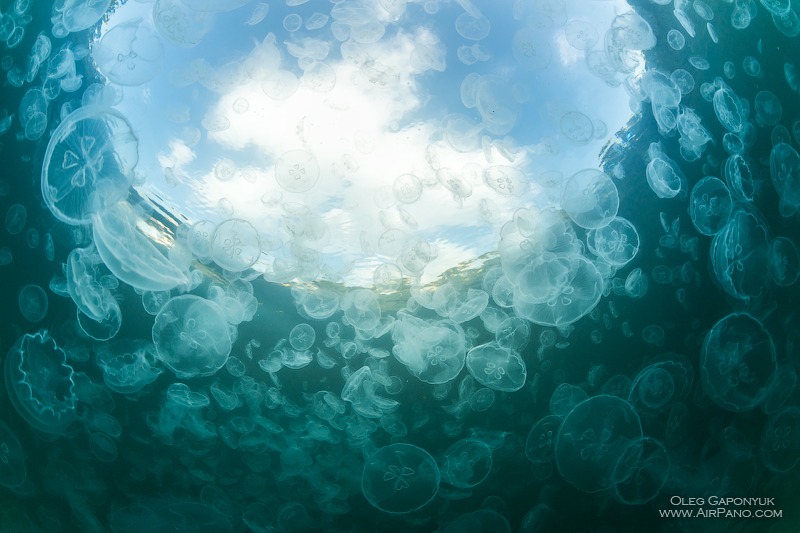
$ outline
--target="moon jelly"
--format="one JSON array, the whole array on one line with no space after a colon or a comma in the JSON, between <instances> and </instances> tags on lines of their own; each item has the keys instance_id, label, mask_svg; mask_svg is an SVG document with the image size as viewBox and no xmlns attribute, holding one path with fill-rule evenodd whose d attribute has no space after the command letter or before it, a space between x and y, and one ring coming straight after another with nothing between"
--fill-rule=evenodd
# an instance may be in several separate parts
<instances>
[{"instance_id":1,"label":"moon jelly","mask_svg":"<svg viewBox=\"0 0 800 533\"><path fill-rule=\"evenodd\" d=\"M231 350L232 343L224 312L215 303L193 295L183 295L171 299L161 310L156 317L152 330L153 340L157 349L158 358L180 378L188 378L212 375L225 365Z\"/></svg>"},{"instance_id":2,"label":"moon jelly","mask_svg":"<svg viewBox=\"0 0 800 533\"><path fill-rule=\"evenodd\" d=\"M369 503L381 511L398 514L411 512L421 508L431 501L439 490L440 472L437 464L428 452L414 445L403 443L397 443L377 449L367 460L362 474L362 491Z\"/></svg>"},{"instance_id":3,"label":"moon jelly","mask_svg":"<svg viewBox=\"0 0 800 533\"><path fill-rule=\"evenodd\" d=\"M20 416L34 428L40 431L53 434L62 434L77 417L77 397L75 387L73 368L66 362L66 353L45 330L22 336L7 353L5 364L5 380L9 398Z\"/></svg>"}]
</instances>

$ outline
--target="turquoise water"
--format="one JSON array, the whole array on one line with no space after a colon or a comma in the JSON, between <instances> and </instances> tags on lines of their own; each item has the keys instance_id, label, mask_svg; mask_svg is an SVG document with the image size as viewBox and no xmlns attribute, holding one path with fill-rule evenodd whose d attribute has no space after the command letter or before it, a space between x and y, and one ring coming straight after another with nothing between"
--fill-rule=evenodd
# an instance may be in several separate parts
<instances>
[{"instance_id":1,"label":"turquoise water","mask_svg":"<svg viewBox=\"0 0 800 533\"><path fill-rule=\"evenodd\" d=\"M39 3L19 1L1 4L2 66L0 212L6 215L1 241L3 392L0 399L0 528L4 531L776 531L798 531L800 404L797 391L797 211L800 204L797 8L787 0L718 2L547 0L479 2L181 0Z\"/></svg>"}]
</instances>

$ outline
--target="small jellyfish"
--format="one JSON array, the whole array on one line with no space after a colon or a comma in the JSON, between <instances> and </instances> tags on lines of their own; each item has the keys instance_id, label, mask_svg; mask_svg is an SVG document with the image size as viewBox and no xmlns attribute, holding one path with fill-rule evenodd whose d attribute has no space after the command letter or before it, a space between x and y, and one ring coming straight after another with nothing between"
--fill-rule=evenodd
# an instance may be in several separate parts
<instances>
[{"instance_id":1,"label":"small jellyfish","mask_svg":"<svg viewBox=\"0 0 800 533\"><path fill-rule=\"evenodd\" d=\"M295 350L302 351L308 350L313 346L316 336L314 329L308 324L302 323L293 327L289 336L289 343Z\"/></svg>"},{"instance_id":2,"label":"small jellyfish","mask_svg":"<svg viewBox=\"0 0 800 533\"><path fill-rule=\"evenodd\" d=\"M10 207L6 214L5 224L7 232L11 235L17 235L22 232L27 222L27 210L22 204L16 203Z\"/></svg>"},{"instance_id":3,"label":"small jellyfish","mask_svg":"<svg viewBox=\"0 0 800 533\"><path fill-rule=\"evenodd\" d=\"M0 484L12 489L21 486L27 479L27 469L24 451L17 437L7 425L0 419Z\"/></svg>"},{"instance_id":4,"label":"small jellyfish","mask_svg":"<svg viewBox=\"0 0 800 533\"><path fill-rule=\"evenodd\" d=\"M231 272L241 272L253 266L258 260L261 254L261 242L257 231L250 222L240 219L231 219L224 222L217 227L211 240L209 249L211 257L219 266Z\"/></svg>"},{"instance_id":5,"label":"small jellyfish","mask_svg":"<svg viewBox=\"0 0 800 533\"><path fill-rule=\"evenodd\" d=\"M315 157L311 152L304 150L292 150L283 154L275 163L275 176L278 183L283 189L293 193L300 193L309 191L314 187L320 176L320 167Z\"/></svg>"},{"instance_id":6,"label":"small jellyfish","mask_svg":"<svg viewBox=\"0 0 800 533\"><path fill-rule=\"evenodd\" d=\"M20 290L18 297L18 303L20 311L25 319L34 323L40 322L46 315L48 310L48 299L46 293L40 286L31 284L24 287Z\"/></svg>"},{"instance_id":7,"label":"small jellyfish","mask_svg":"<svg viewBox=\"0 0 800 533\"><path fill-rule=\"evenodd\" d=\"M467 353L466 360L467 368L476 381L489 388L503 392L513 392L520 389L525 384L527 373L525 363L517 352L502 347L494 341L473 348Z\"/></svg>"}]
</instances>

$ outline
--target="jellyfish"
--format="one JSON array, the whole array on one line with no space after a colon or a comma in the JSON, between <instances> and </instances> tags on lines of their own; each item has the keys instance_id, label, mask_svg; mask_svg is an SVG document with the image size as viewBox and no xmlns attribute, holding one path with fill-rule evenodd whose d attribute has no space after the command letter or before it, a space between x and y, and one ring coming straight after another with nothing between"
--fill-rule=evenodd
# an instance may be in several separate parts
<instances>
[{"instance_id":1,"label":"jellyfish","mask_svg":"<svg viewBox=\"0 0 800 533\"><path fill-rule=\"evenodd\" d=\"M6 214L5 224L7 232L11 235L17 235L22 232L27 222L27 210L22 204L16 203L9 208Z\"/></svg>"},{"instance_id":2,"label":"jellyfish","mask_svg":"<svg viewBox=\"0 0 800 533\"><path fill-rule=\"evenodd\" d=\"M231 272L241 272L253 266L261 256L261 243L258 232L250 222L242 219L230 219L217 226L210 243L209 248L211 258L221 267Z\"/></svg>"},{"instance_id":3,"label":"jellyfish","mask_svg":"<svg viewBox=\"0 0 800 533\"><path fill-rule=\"evenodd\" d=\"M73 368L67 363L66 353L56 343L47 331L43 330L33 334L27 334L18 339L6 355L5 368L4 372L7 392L15 409L25 421L35 429L43 432L57 435L63 433L77 418L77 394Z\"/></svg>"},{"instance_id":4,"label":"jellyfish","mask_svg":"<svg viewBox=\"0 0 800 533\"><path fill-rule=\"evenodd\" d=\"M616 483L624 481L628 476L615 471L619 461L625 454L631 444L642 438L642 429L639 417L628 402L615 396L600 395L592 397L577 405L564 419L558 434L555 446L555 454L556 464L561 475L569 482L582 491L589 493L597 492L610 488Z\"/></svg>"},{"instance_id":5,"label":"jellyfish","mask_svg":"<svg viewBox=\"0 0 800 533\"><path fill-rule=\"evenodd\" d=\"M773 472L784 473L791 471L800 460L800 408L792 406L786 408L771 416L764 430L762 449L762 456L766 467Z\"/></svg>"},{"instance_id":6,"label":"jellyfish","mask_svg":"<svg viewBox=\"0 0 800 533\"><path fill-rule=\"evenodd\" d=\"M596 255L613 266L619 268L624 266L634 259L639 250L640 243L638 233L633 223L622 217L617 216L605 226L593 231L593 248Z\"/></svg>"},{"instance_id":7,"label":"jellyfish","mask_svg":"<svg viewBox=\"0 0 800 533\"><path fill-rule=\"evenodd\" d=\"M345 296L341 298L340 307L344 313L344 316L351 325L358 330L362 330L366 332L373 330L379 325L381 318L381 311L380 304L374 292L367 289L356 289L348 292Z\"/></svg>"},{"instance_id":8,"label":"jellyfish","mask_svg":"<svg viewBox=\"0 0 800 533\"><path fill-rule=\"evenodd\" d=\"M650 437L644 437L631 442L619 458L612 475L618 481L614 483L614 495L622 502L631 505L640 505L653 500L660 492L665 485L670 472L671 464L669 454L663 444L659 441Z\"/></svg>"},{"instance_id":9,"label":"jellyfish","mask_svg":"<svg viewBox=\"0 0 800 533\"><path fill-rule=\"evenodd\" d=\"M491 470L493 461L491 448L483 441L472 438L466 438L456 442L445 451L441 474L442 480L460 489L468 489L477 486L487 478Z\"/></svg>"},{"instance_id":10,"label":"jellyfish","mask_svg":"<svg viewBox=\"0 0 800 533\"><path fill-rule=\"evenodd\" d=\"M796 213L800 207L800 156L793 147L785 143L777 143L772 149L770 156L770 173L773 185L780 198L779 209L781 215L788 218Z\"/></svg>"},{"instance_id":11,"label":"jellyfish","mask_svg":"<svg viewBox=\"0 0 800 533\"><path fill-rule=\"evenodd\" d=\"M232 343L227 322L224 313L217 304L194 295L183 295L171 299L161 310L156 317L152 330L153 341L156 347L158 358L180 378L188 378L212 375L225 365L231 350Z\"/></svg>"},{"instance_id":12,"label":"jellyfish","mask_svg":"<svg viewBox=\"0 0 800 533\"><path fill-rule=\"evenodd\" d=\"M134 19L115 26L106 32L93 48L92 55L100 71L113 83L124 86L136 86L144 84L158 75L163 63L164 50L162 41L155 33L144 24L142 19Z\"/></svg>"},{"instance_id":13,"label":"jellyfish","mask_svg":"<svg viewBox=\"0 0 800 533\"><path fill-rule=\"evenodd\" d=\"M151 343L141 340L121 340L110 344L104 343L98 349L96 359L98 367L102 370L104 382L112 390L121 394L132 394L140 391L146 386L156 380L163 371L157 365L157 354L155 346Z\"/></svg>"},{"instance_id":14,"label":"jellyfish","mask_svg":"<svg viewBox=\"0 0 800 533\"><path fill-rule=\"evenodd\" d=\"M567 181L562 196L562 207L577 225L586 229L595 229L603 227L610 223L617 214L619 206L619 195L616 186L608 175L598 170L586 169L576 173Z\"/></svg>"},{"instance_id":15,"label":"jellyfish","mask_svg":"<svg viewBox=\"0 0 800 533\"><path fill-rule=\"evenodd\" d=\"M133 170L138 161L138 141L126 118L116 110L92 105L82 107L65 117L50 137L42 166L41 187L45 203L56 218L71 225L85 224L91 221L93 215L113 205L127 195L133 179Z\"/></svg>"},{"instance_id":16,"label":"jellyfish","mask_svg":"<svg viewBox=\"0 0 800 533\"><path fill-rule=\"evenodd\" d=\"M738 299L743 300L759 296L764 290L769 274L769 237L767 233L767 226L759 212L754 208L740 205L730 216L727 224L715 235L711 245L712 267L718 281L726 293Z\"/></svg>"},{"instance_id":17,"label":"jellyfish","mask_svg":"<svg viewBox=\"0 0 800 533\"><path fill-rule=\"evenodd\" d=\"M490 509L479 509L464 514L452 522L444 529L444 533L458 533L468 531L491 531L497 533L511 533L512 531L507 519L500 513Z\"/></svg>"},{"instance_id":18,"label":"jellyfish","mask_svg":"<svg viewBox=\"0 0 800 533\"><path fill-rule=\"evenodd\" d=\"M24 451L17 437L11 429L0 419L0 484L12 489L21 486L27 479L27 474L26 459Z\"/></svg>"},{"instance_id":19,"label":"jellyfish","mask_svg":"<svg viewBox=\"0 0 800 533\"><path fill-rule=\"evenodd\" d=\"M569 413L576 405L587 399L588 396L584 390L579 387L571 385L567 383L561 383L554 391L550 399L549 406L551 414L562 417Z\"/></svg>"},{"instance_id":20,"label":"jellyfish","mask_svg":"<svg viewBox=\"0 0 800 533\"><path fill-rule=\"evenodd\" d=\"M517 315L544 326L563 326L573 323L587 314L596 306L603 292L604 282L596 266L582 256L576 255L554 256L537 265L525 269L519 276L522 281L514 288L514 309Z\"/></svg>"},{"instance_id":21,"label":"jellyfish","mask_svg":"<svg viewBox=\"0 0 800 533\"><path fill-rule=\"evenodd\" d=\"M525 447L525 456L532 462L536 464L543 464L548 463L554 459L555 455L555 447L560 427L563 421L563 416L550 414L542 418L533 425L527 437Z\"/></svg>"},{"instance_id":22,"label":"jellyfish","mask_svg":"<svg viewBox=\"0 0 800 533\"><path fill-rule=\"evenodd\" d=\"M653 192L660 198L673 198L679 194L685 185L686 180L679 166L665 154L658 143L652 143L648 151L650 161L646 168L646 177L649 185Z\"/></svg>"},{"instance_id":23,"label":"jellyfish","mask_svg":"<svg viewBox=\"0 0 800 533\"><path fill-rule=\"evenodd\" d=\"M434 384L445 383L455 378L464 366L466 358L466 343L463 330L457 324L447 320L432 323L409 315L404 315L396 321L392 333L393 348L392 352L396 359L405 365L411 373L424 382Z\"/></svg>"},{"instance_id":24,"label":"jellyfish","mask_svg":"<svg viewBox=\"0 0 800 533\"><path fill-rule=\"evenodd\" d=\"M500 346L495 341L471 348L466 356L466 366L471 375L480 383L488 388L504 392L513 392L519 390L525 384L527 373L525 363L517 352Z\"/></svg>"},{"instance_id":25,"label":"jellyfish","mask_svg":"<svg viewBox=\"0 0 800 533\"><path fill-rule=\"evenodd\" d=\"M300 351L308 350L314 343L316 335L313 327L306 323L302 323L293 327L289 336L289 342L294 349Z\"/></svg>"},{"instance_id":26,"label":"jellyfish","mask_svg":"<svg viewBox=\"0 0 800 533\"><path fill-rule=\"evenodd\" d=\"M24 287L20 290L18 297L18 304L23 317L27 320L34 323L40 322L46 316L48 309L48 299L46 293L40 286L31 284Z\"/></svg>"},{"instance_id":27,"label":"jellyfish","mask_svg":"<svg viewBox=\"0 0 800 533\"><path fill-rule=\"evenodd\" d=\"M770 271L773 281L779 286L785 287L793 285L800 275L800 255L794 242L786 237L777 237L770 243Z\"/></svg>"},{"instance_id":28,"label":"jellyfish","mask_svg":"<svg viewBox=\"0 0 800 533\"><path fill-rule=\"evenodd\" d=\"M189 283L187 274L178 266L161 253L149 239L136 227L145 223L128 202L122 200L93 217L93 232L96 249L106 266L117 278L137 289L149 291L165 291L179 286L186 287Z\"/></svg>"},{"instance_id":29,"label":"jellyfish","mask_svg":"<svg viewBox=\"0 0 800 533\"><path fill-rule=\"evenodd\" d=\"M750 411L765 401L777 366L775 349L771 335L756 318L746 313L732 313L718 321L707 334L703 343L701 354L701 378L708 394L715 403L724 409L735 412Z\"/></svg>"},{"instance_id":30,"label":"jellyfish","mask_svg":"<svg viewBox=\"0 0 800 533\"><path fill-rule=\"evenodd\" d=\"M366 500L376 508L387 513L396 514L408 513L422 508L432 500L438 491L440 479L440 471L436 462L427 451L411 444L395 443L378 449L367 458L363 471L361 487Z\"/></svg>"},{"instance_id":31,"label":"jellyfish","mask_svg":"<svg viewBox=\"0 0 800 533\"><path fill-rule=\"evenodd\" d=\"M320 167L313 153L305 150L292 150L281 155L275 163L275 176L279 185L288 192L297 193L307 192L313 188L318 180L320 175Z\"/></svg>"}]
</instances>

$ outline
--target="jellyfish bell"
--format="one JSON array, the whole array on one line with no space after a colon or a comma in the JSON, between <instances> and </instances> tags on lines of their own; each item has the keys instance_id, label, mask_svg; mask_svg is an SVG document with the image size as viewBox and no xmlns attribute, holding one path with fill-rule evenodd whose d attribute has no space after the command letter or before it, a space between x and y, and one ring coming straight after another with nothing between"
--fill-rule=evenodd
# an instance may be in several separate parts
<instances>
[{"instance_id":1,"label":"jellyfish bell","mask_svg":"<svg viewBox=\"0 0 800 533\"><path fill-rule=\"evenodd\" d=\"M78 419L76 386L73 368L68 364L65 352L46 331L43 330L33 334L26 334L19 338L6 355L4 371L7 391L12 404L21 417L32 427L41 432L58 435L64 433L74 421Z\"/></svg>"}]
</instances>

